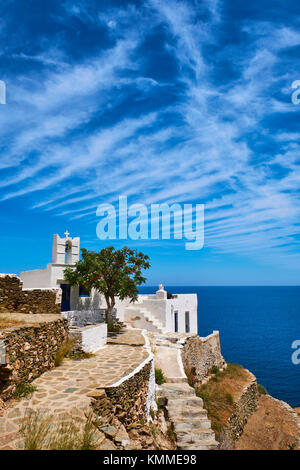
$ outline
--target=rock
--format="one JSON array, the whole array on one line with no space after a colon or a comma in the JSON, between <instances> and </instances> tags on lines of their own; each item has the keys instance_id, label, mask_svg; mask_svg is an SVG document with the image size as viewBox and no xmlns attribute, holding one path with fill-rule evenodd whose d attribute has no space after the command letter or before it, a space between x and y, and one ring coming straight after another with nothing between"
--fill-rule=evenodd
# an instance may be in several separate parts
<instances>
[{"instance_id":1,"label":"rock","mask_svg":"<svg viewBox=\"0 0 300 470\"><path fill-rule=\"evenodd\" d=\"M99 449L100 447L106 439L104 433L103 433L96 428L93 430L92 439L92 444L96 447L94 448Z\"/></svg>"},{"instance_id":2,"label":"rock","mask_svg":"<svg viewBox=\"0 0 300 470\"><path fill-rule=\"evenodd\" d=\"M140 435L151 436L151 432L148 428L144 427L145 428L142 428L139 432Z\"/></svg>"},{"instance_id":3,"label":"rock","mask_svg":"<svg viewBox=\"0 0 300 470\"><path fill-rule=\"evenodd\" d=\"M105 398L106 396L105 390L101 389L97 390L97 389L88 393L87 396L93 398L98 399Z\"/></svg>"},{"instance_id":4,"label":"rock","mask_svg":"<svg viewBox=\"0 0 300 470\"><path fill-rule=\"evenodd\" d=\"M100 430L101 431L108 437L111 438L115 438L116 435L118 431L114 426L103 426L105 427L101 427Z\"/></svg>"},{"instance_id":5,"label":"rock","mask_svg":"<svg viewBox=\"0 0 300 470\"><path fill-rule=\"evenodd\" d=\"M122 448L123 446L125 450L131 445L131 441L129 440L122 440L121 444L122 446Z\"/></svg>"},{"instance_id":6,"label":"rock","mask_svg":"<svg viewBox=\"0 0 300 470\"><path fill-rule=\"evenodd\" d=\"M152 435L151 437L149 436L150 437L146 437L141 441L144 442L146 446L151 446L154 442Z\"/></svg>"},{"instance_id":7,"label":"rock","mask_svg":"<svg viewBox=\"0 0 300 470\"><path fill-rule=\"evenodd\" d=\"M134 422L126 426L127 430L139 429L143 426L140 423Z\"/></svg>"},{"instance_id":8,"label":"rock","mask_svg":"<svg viewBox=\"0 0 300 470\"><path fill-rule=\"evenodd\" d=\"M113 443L113 442L107 439L105 439L101 444L99 447L99 450L116 450L117 448Z\"/></svg>"},{"instance_id":9,"label":"rock","mask_svg":"<svg viewBox=\"0 0 300 470\"><path fill-rule=\"evenodd\" d=\"M129 432L129 434L130 438L135 439L139 438L139 434L138 430L134 429L131 429Z\"/></svg>"},{"instance_id":10,"label":"rock","mask_svg":"<svg viewBox=\"0 0 300 470\"><path fill-rule=\"evenodd\" d=\"M5 407L3 400L0 399L0 413Z\"/></svg>"},{"instance_id":11,"label":"rock","mask_svg":"<svg viewBox=\"0 0 300 470\"><path fill-rule=\"evenodd\" d=\"M114 441L118 444L124 445L122 443L122 441L129 441L129 437L127 432L124 426L122 424L116 435L114 439Z\"/></svg>"}]
</instances>

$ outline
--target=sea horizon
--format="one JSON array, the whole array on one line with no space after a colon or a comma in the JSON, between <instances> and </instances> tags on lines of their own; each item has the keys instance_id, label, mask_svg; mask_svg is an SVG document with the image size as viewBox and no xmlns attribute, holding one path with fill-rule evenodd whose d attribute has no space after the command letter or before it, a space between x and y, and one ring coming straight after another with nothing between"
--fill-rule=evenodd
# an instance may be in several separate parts
<instances>
[{"instance_id":1,"label":"sea horizon","mask_svg":"<svg viewBox=\"0 0 300 470\"><path fill-rule=\"evenodd\" d=\"M294 407L300 407L300 365L294 365L291 358L293 351L292 342L300 337L299 324L300 286L183 286L165 285L165 289L173 293L196 293L198 301L198 336L206 336L214 330L218 330L220 334L221 350L226 362L238 363L252 372L257 378L258 383L266 387L268 393L278 399L285 401ZM139 289L140 294L155 293L157 286L144 286ZM218 290L217 294L213 290Z\"/></svg>"}]
</instances>

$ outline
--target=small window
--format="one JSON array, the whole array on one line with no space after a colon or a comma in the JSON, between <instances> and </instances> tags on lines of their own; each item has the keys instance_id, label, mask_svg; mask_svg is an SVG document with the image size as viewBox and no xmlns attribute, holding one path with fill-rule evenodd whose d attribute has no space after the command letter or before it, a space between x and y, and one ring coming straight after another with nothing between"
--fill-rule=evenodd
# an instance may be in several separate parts
<instances>
[{"instance_id":1,"label":"small window","mask_svg":"<svg viewBox=\"0 0 300 470\"><path fill-rule=\"evenodd\" d=\"M90 292L82 286L80 286L79 289L79 297L88 297L90 296Z\"/></svg>"},{"instance_id":2,"label":"small window","mask_svg":"<svg viewBox=\"0 0 300 470\"><path fill-rule=\"evenodd\" d=\"M190 313L191 312L187 311L185 313L185 331L186 333L190 333Z\"/></svg>"}]
</instances>

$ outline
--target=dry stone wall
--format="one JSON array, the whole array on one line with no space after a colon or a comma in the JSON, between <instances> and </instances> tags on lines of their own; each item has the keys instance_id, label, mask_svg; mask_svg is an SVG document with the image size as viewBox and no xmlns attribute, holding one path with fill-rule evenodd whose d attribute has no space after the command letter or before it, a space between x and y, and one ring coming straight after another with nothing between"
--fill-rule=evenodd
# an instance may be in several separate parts
<instances>
[{"instance_id":1,"label":"dry stone wall","mask_svg":"<svg viewBox=\"0 0 300 470\"><path fill-rule=\"evenodd\" d=\"M109 425L115 417L127 428L131 425L147 419L147 404L149 392L149 387L151 371L153 367L152 360L149 360L142 368L119 384L113 385L91 393L90 395L93 399L91 405L98 419L99 427Z\"/></svg>"},{"instance_id":2,"label":"dry stone wall","mask_svg":"<svg viewBox=\"0 0 300 470\"><path fill-rule=\"evenodd\" d=\"M242 434L249 417L257 410L258 404L258 397L257 384L256 377L248 370L249 376L249 382L245 386L239 397L236 401L234 406L234 410L229 418L227 423L223 431L229 438L233 441L237 440Z\"/></svg>"},{"instance_id":3,"label":"dry stone wall","mask_svg":"<svg viewBox=\"0 0 300 470\"><path fill-rule=\"evenodd\" d=\"M183 347L181 351L184 368L191 371L197 382L199 384L207 377L208 373L212 368L214 366L221 368L225 366L225 362L221 353L219 332L215 330L212 334L206 337L200 337L196 335L189 336L185 339Z\"/></svg>"},{"instance_id":4,"label":"dry stone wall","mask_svg":"<svg viewBox=\"0 0 300 470\"><path fill-rule=\"evenodd\" d=\"M0 274L0 313L14 312L23 313L60 313L60 297L59 293L60 289L37 289L23 290L22 288L23 284L19 277L15 275L10 275Z\"/></svg>"},{"instance_id":5,"label":"dry stone wall","mask_svg":"<svg viewBox=\"0 0 300 470\"><path fill-rule=\"evenodd\" d=\"M17 327L0 330L0 346L1 352L0 375L0 398L4 400L8 399L14 392L18 383L25 383L30 382L55 365L55 358L57 351L61 345L68 337L68 321L59 317L57 320L37 323L32 326Z\"/></svg>"}]
</instances>

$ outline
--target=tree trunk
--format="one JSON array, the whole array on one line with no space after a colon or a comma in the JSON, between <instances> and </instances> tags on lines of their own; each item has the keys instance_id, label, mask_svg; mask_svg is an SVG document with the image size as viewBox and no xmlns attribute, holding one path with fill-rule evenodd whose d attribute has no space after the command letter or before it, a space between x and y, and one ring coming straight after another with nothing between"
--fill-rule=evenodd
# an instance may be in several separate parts
<instances>
[{"instance_id":1,"label":"tree trunk","mask_svg":"<svg viewBox=\"0 0 300 470\"><path fill-rule=\"evenodd\" d=\"M106 323L108 324L113 322L112 315L113 306L112 308L111 306L107 308L105 312Z\"/></svg>"},{"instance_id":2,"label":"tree trunk","mask_svg":"<svg viewBox=\"0 0 300 470\"><path fill-rule=\"evenodd\" d=\"M114 299L112 299L108 296L105 296L107 305L107 309L105 311L105 319L107 324L112 323L113 323L112 313L115 303Z\"/></svg>"}]
</instances>

